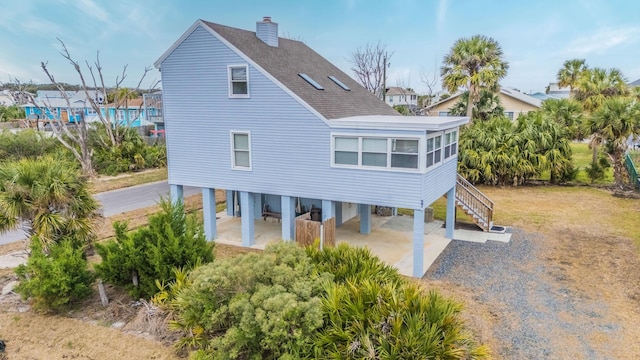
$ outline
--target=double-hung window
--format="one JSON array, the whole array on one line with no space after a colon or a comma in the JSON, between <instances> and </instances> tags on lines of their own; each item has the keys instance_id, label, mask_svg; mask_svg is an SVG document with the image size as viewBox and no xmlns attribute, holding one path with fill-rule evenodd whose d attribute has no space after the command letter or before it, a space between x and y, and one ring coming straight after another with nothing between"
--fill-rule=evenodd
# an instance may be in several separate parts
<instances>
[{"instance_id":1,"label":"double-hung window","mask_svg":"<svg viewBox=\"0 0 640 360\"><path fill-rule=\"evenodd\" d=\"M341 165L352 165L357 166L359 163L358 159L359 145L359 139L356 137L335 137L335 154L334 163Z\"/></svg>"},{"instance_id":2,"label":"double-hung window","mask_svg":"<svg viewBox=\"0 0 640 360\"><path fill-rule=\"evenodd\" d=\"M418 169L418 158L419 142L418 140L398 139L392 139L391 164L391 168L399 168Z\"/></svg>"},{"instance_id":3,"label":"double-hung window","mask_svg":"<svg viewBox=\"0 0 640 360\"><path fill-rule=\"evenodd\" d=\"M426 167L428 168L440 163L442 159L442 135L437 136L433 137L427 139L426 160Z\"/></svg>"},{"instance_id":4,"label":"double-hung window","mask_svg":"<svg viewBox=\"0 0 640 360\"><path fill-rule=\"evenodd\" d=\"M231 135L232 159L232 168L242 170L251 170L251 159L250 134L247 132L232 132Z\"/></svg>"},{"instance_id":5,"label":"double-hung window","mask_svg":"<svg viewBox=\"0 0 640 360\"><path fill-rule=\"evenodd\" d=\"M242 98L249 97L249 89L248 66L246 65L231 65L228 67L229 89L229 97Z\"/></svg>"},{"instance_id":6,"label":"double-hung window","mask_svg":"<svg viewBox=\"0 0 640 360\"><path fill-rule=\"evenodd\" d=\"M457 131L455 130L444 134L445 139L444 144L444 158L447 159L457 154L457 142L458 144Z\"/></svg>"},{"instance_id":7,"label":"double-hung window","mask_svg":"<svg viewBox=\"0 0 640 360\"><path fill-rule=\"evenodd\" d=\"M386 138L362 138L362 165L365 166L383 167L387 167L387 156L388 150L387 148L388 142Z\"/></svg>"}]
</instances>

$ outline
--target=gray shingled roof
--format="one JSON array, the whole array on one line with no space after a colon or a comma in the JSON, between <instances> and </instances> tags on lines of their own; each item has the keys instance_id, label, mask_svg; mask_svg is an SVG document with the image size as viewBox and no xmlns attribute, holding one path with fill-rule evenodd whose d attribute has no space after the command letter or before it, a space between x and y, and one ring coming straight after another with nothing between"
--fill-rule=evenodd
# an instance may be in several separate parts
<instances>
[{"instance_id":1,"label":"gray shingled roof","mask_svg":"<svg viewBox=\"0 0 640 360\"><path fill-rule=\"evenodd\" d=\"M256 63L326 118L335 119L353 116L370 115L398 115L398 113L360 85L354 80L302 42L288 39L279 38L279 47L273 47L266 44L259 39L254 32L203 21L208 26ZM298 75L300 73L306 74L322 86L325 90L317 90ZM349 87L352 91L345 91L327 77L334 76Z\"/></svg>"}]
</instances>

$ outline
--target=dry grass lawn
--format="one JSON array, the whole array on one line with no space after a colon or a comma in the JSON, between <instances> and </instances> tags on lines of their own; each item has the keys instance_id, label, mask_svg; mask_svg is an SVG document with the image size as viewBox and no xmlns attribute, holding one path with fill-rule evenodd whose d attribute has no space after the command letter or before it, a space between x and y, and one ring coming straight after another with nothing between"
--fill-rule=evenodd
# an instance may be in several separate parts
<instances>
[{"instance_id":1,"label":"dry grass lawn","mask_svg":"<svg viewBox=\"0 0 640 360\"><path fill-rule=\"evenodd\" d=\"M589 335L591 345L616 359L640 359L640 345L637 341L640 336L640 261L639 255L640 237L640 199L616 198L607 190L589 187L528 186L515 188L480 187L482 191L494 201L496 209L494 220L496 224L510 226L543 235L536 266L542 266L559 279L576 295L578 301L600 300L606 302L607 308L601 321L618 325L623 329L622 336L613 337L602 334ZM481 303L472 291L463 287L440 281L424 281L445 293L462 301L466 309L464 314L470 326L482 342L496 349L501 347L492 335L494 328L502 321L508 321L511 315L503 311L499 303ZM558 338L567 353L580 354L571 358L582 359L583 349L565 339ZM501 359L498 353L495 359Z\"/></svg>"},{"instance_id":2,"label":"dry grass lawn","mask_svg":"<svg viewBox=\"0 0 640 360\"><path fill-rule=\"evenodd\" d=\"M640 240L640 200L613 197L607 190L588 187L529 186L516 188L501 188L483 187L482 191L496 202L495 224L518 227L524 231L544 234L544 265L563 272L574 290L585 296L606 299L610 307L609 314L611 321L621 325L625 330L624 335L612 345L605 337L594 337L592 341L608 348L619 349L611 352L612 358L629 359L640 359L640 326L640 266L638 251ZM16 307L0 303L0 339L8 340L9 359L59 359L66 358L89 359L175 359L171 346L108 327L113 318L94 315L91 322L65 317L39 315L28 312L16 312ZM493 329L506 314L501 311L500 304L481 304L470 290L443 282L430 282L426 284L462 301L466 305L465 317L479 339L493 347L497 347L492 336ZM129 220L131 229L143 225L149 213L157 211L157 207L114 216L103 224L100 234L101 239L112 236L110 223L116 220ZM215 248L217 257L225 257L252 250L219 245ZM201 207L200 196L186 198L186 209L197 209ZM11 271L0 271L0 286L13 276ZM19 243L0 247L0 253L19 248ZM100 326L100 316L106 319Z\"/></svg>"},{"instance_id":3,"label":"dry grass lawn","mask_svg":"<svg viewBox=\"0 0 640 360\"><path fill-rule=\"evenodd\" d=\"M167 168L159 168L157 169L152 169L134 173L127 173L114 176L102 176L92 180L89 183L89 189L94 194L143 184L165 180L167 179Z\"/></svg>"}]
</instances>

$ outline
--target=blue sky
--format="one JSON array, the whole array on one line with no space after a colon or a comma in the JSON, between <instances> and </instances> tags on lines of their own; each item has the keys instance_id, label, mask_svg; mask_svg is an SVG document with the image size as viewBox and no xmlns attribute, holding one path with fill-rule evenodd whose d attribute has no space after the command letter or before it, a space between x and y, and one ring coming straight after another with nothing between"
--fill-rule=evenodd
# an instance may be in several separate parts
<instances>
[{"instance_id":1,"label":"blue sky","mask_svg":"<svg viewBox=\"0 0 640 360\"><path fill-rule=\"evenodd\" d=\"M45 82L46 78L40 67L40 61L48 61L49 68L58 80L73 83L80 82L72 68L58 53L60 49L57 37L65 41L75 59L81 62L94 60L99 49L108 86L112 84L124 65L128 63L128 77L124 85L135 86L145 66L150 66L198 18L244 29L255 30L255 22L268 15L279 24L280 35L301 40L346 72L351 74L348 57L357 47L380 41L393 53L388 76L388 84L400 83L424 91L421 74L438 75L443 57L458 38L481 34L492 37L501 44L510 67L509 74L501 83L526 91L544 91L545 86L553 80L564 59L585 58L591 67L618 67L630 82L640 77L640 1L576 0L503 1L497 0L401 0L397 1L351 0L235 0L135 0L15 0L5 2L0 13L0 81L7 82L11 76L23 81ZM149 76L150 80L160 78L155 69Z\"/></svg>"}]
</instances>

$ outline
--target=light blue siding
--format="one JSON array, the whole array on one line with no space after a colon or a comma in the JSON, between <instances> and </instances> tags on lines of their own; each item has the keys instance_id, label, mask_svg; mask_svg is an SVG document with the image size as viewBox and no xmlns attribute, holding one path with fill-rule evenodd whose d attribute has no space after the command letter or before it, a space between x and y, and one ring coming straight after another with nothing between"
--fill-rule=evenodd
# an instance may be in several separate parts
<instances>
[{"instance_id":1,"label":"light blue siding","mask_svg":"<svg viewBox=\"0 0 640 360\"><path fill-rule=\"evenodd\" d=\"M425 208L431 205L435 201L446 193L456 184L457 164L457 157L448 160L438 167L426 173L423 177L422 195L424 202L422 207Z\"/></svg>"},{"instance_id":2,"label":"light blue siding","mask_svg":"<svg viewBox=\"0 0 640 360\"><path fill-rule=\"evenodd\" d=\"M282 195L306 198L401 207L416 209L426 207L454 185L449 181L443 181L439 173L445 173L455 183L455 160L427 174L331 168L331 127L252 66L249 66L250 98L228 99L227 65L246 64L244 60L203 28L198 27L162 62L161 67L169 168L169 183L203 187L229 189L260 194ZM231 170L230 134L231 130L251 132L251 171ZM396 131L398 135L425 136L425 131ZM362 135L376 133L372 131L340 129L333 132L351 132ZM277 212L278 198L267 198L266 202ZM321 202L314 206L321 208Z\"/></svg>"}]
</instances>

